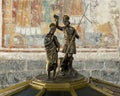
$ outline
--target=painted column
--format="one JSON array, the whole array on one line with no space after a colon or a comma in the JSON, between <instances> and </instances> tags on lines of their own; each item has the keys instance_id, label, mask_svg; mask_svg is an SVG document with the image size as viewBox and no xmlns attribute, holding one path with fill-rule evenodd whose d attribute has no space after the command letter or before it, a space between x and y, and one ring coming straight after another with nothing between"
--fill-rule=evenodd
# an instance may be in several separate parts
<instances>
[{"instance_id":1,"label":"painted column","mask_svg":"<svg viewBox=\"0 0 120 96\"><path fill-rule=\"evenodd\" d=\"M51 9L50 5L50 1L48 0L42 0L43 7L44 15L43 13L44 22L51 22L51 13L50 15L51 10L50 7Z\"/></svg>"}]
</instances>

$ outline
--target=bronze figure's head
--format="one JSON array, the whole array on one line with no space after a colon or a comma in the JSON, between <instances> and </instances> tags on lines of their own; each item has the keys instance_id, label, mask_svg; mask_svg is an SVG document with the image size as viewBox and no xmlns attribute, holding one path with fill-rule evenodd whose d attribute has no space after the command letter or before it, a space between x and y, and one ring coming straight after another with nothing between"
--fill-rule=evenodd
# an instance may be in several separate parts
<instances>
[{"instance_id":1,"label":"bronze figure's head","mask_svg":"<svg viewBox=\"0 0 120 96\"><path fill-rule=\"evenodd\" d=\"M50 30L50 34L54 35L53 34L55 33L56 29L56 25L53 23L51 23L50 26L49 25L51 32Z\"/></svg>"},{"instance_id":2,"label":"bronze figure's head","mask_svg":"<svg viewBox=\"0 0 120 96\"><path fill-rule=\"evenodd\" d=\"M69 19L70 19L68 15L64 15L63 18L63 23L65 26L69 26L70 24Z\"/></svg>"}]
</instances>

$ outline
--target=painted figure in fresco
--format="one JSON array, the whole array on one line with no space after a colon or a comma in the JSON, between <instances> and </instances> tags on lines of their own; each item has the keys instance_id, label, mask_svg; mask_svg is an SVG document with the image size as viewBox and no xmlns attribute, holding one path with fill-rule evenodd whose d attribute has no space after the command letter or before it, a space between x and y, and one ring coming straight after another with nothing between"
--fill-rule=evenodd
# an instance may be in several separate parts
<instances>
[{"instance_id":1,"label":"painted figure in fresco","mask_svg":"<svg viewBox=\"0 0 120 96\"><path fill-rule=\"evenodd\" d=\"M57 39L57 38L54 34L56 30L56 25L53 23L50 24L50 29L49 33L45 36L44 43L46 51L47 56L47 60L46 69L48 73L48 79L50 79L51 78L50 73L52 70L53 72L53 78L57 77L56 76L56 70L58 63L58 53L60 48L60 44Z\"/></svg>"},{"instance_id":2,"label":"painted figure in fresco","mask_svg":"<svg viewBox=\"0 0 120 96\"><path fill-rule=\"evenodd\" d=\"M70 19L68 15L64 15L63 18L63 22L64 26L63 27L59 26L59 17L56 15L54 15L54 17L56 21L56 25L57 29L61 30L62 32L63 30L65 42L62 52L65 53L65 58L64 56L65 60L64 58L61 66L62 68L63 66L62 70L64 71L68 70L70 73L73 69L72 65L73 59L73 54L76 54L76 45L75 40L76 38L79 39L79 36L74 27L73 28L70 24L69 18Z\"/></svg>"}]
</instances>

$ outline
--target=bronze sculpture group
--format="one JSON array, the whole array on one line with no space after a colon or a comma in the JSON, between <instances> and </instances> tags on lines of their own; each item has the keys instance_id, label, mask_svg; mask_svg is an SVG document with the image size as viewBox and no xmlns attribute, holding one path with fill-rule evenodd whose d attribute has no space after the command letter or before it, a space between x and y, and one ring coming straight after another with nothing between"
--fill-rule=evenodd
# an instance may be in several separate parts
<instances>
[{"instance_id":1,"label":"bronze sculpture group","mask_svg":"<svg viewBox=\"0 0 120 96\"><path fill-rule=\"evenodd\" d=\"M48 74L48 79L50 79L51 78L50 73L53 69L53 78L57 77L56 76L56 71L58 64L58 53L60 48L60 44L58 40L57 41L57 37L54 34L56 30L56 28L62 31L64 35L65 42L62 52L65 54L64 57L60 58L60 71L62 75L62 76L69 75L67 74L72 75L72 74L74 71L73 67L72 66L73 61L74 57L73 59L73 54L76 54L76 45L75 40L76 38L79 39L79 36L74 27L73 28L70 24L69 18L70 19L68 15L64 15L63 18L63 22L64 26L59 26L59 17L56 15L54 15L54 16L56 23L57 24L51 23L50 26L50 30L49 32L45 37L44 43L47 55L47 62L46 66Z\"/></svg>"}]
</instances>

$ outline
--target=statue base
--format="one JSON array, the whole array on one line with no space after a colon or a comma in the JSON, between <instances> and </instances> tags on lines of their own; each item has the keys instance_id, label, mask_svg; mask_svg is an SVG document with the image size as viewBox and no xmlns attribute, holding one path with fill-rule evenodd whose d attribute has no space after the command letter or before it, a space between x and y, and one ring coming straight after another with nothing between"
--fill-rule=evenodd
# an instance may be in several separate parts
<instances>
[{"instance_id":1,"label":"statue base","mask_svg":"<svg viewBox=\"0 0 120 96\"><path fill-rule=\"evenodd\" d=\"M89 81L89 79L80 74L79 74L74 77L69 75L61 76L63 75L59 75L55 78L57 79L48 79L46 74L44 75L38 75L32 82L33 85L36 85L36 87L40 88L40 85L42 89L43 87L43 94L42 92L40 96L44 95L46 91L47 92L49 93L47 94L51 94L48 92L58 92L56 93L57 95L59 91L61 93L62 91L64 95L63 96L78 96L76 93L75 89L79 89L88 85ZM66 94L72 94L70 95L65 95ZM54 95L49 95L52 96ZM46 94L45 96L47 96Z\"/></svg>"},{"instance_id":2,"label":"statue base","mask_svg":"<svg viewBox=\"0 0 120 96\"><path fill-rule=\"evenodd\" d=\"M75 75L77 76L68 75L70 74L64 75L64 76L60 74L58 75L57 76L54 80L53 78L48 79L48 77L45 73L44 75L40 75L36 76L35 80L39 82L43 82L48 83L52 82L53 83L66 83L71 82L80 81L87 80L87 77L86 79L83 75L79 74Z\"/></svg>"}]
</instances>

